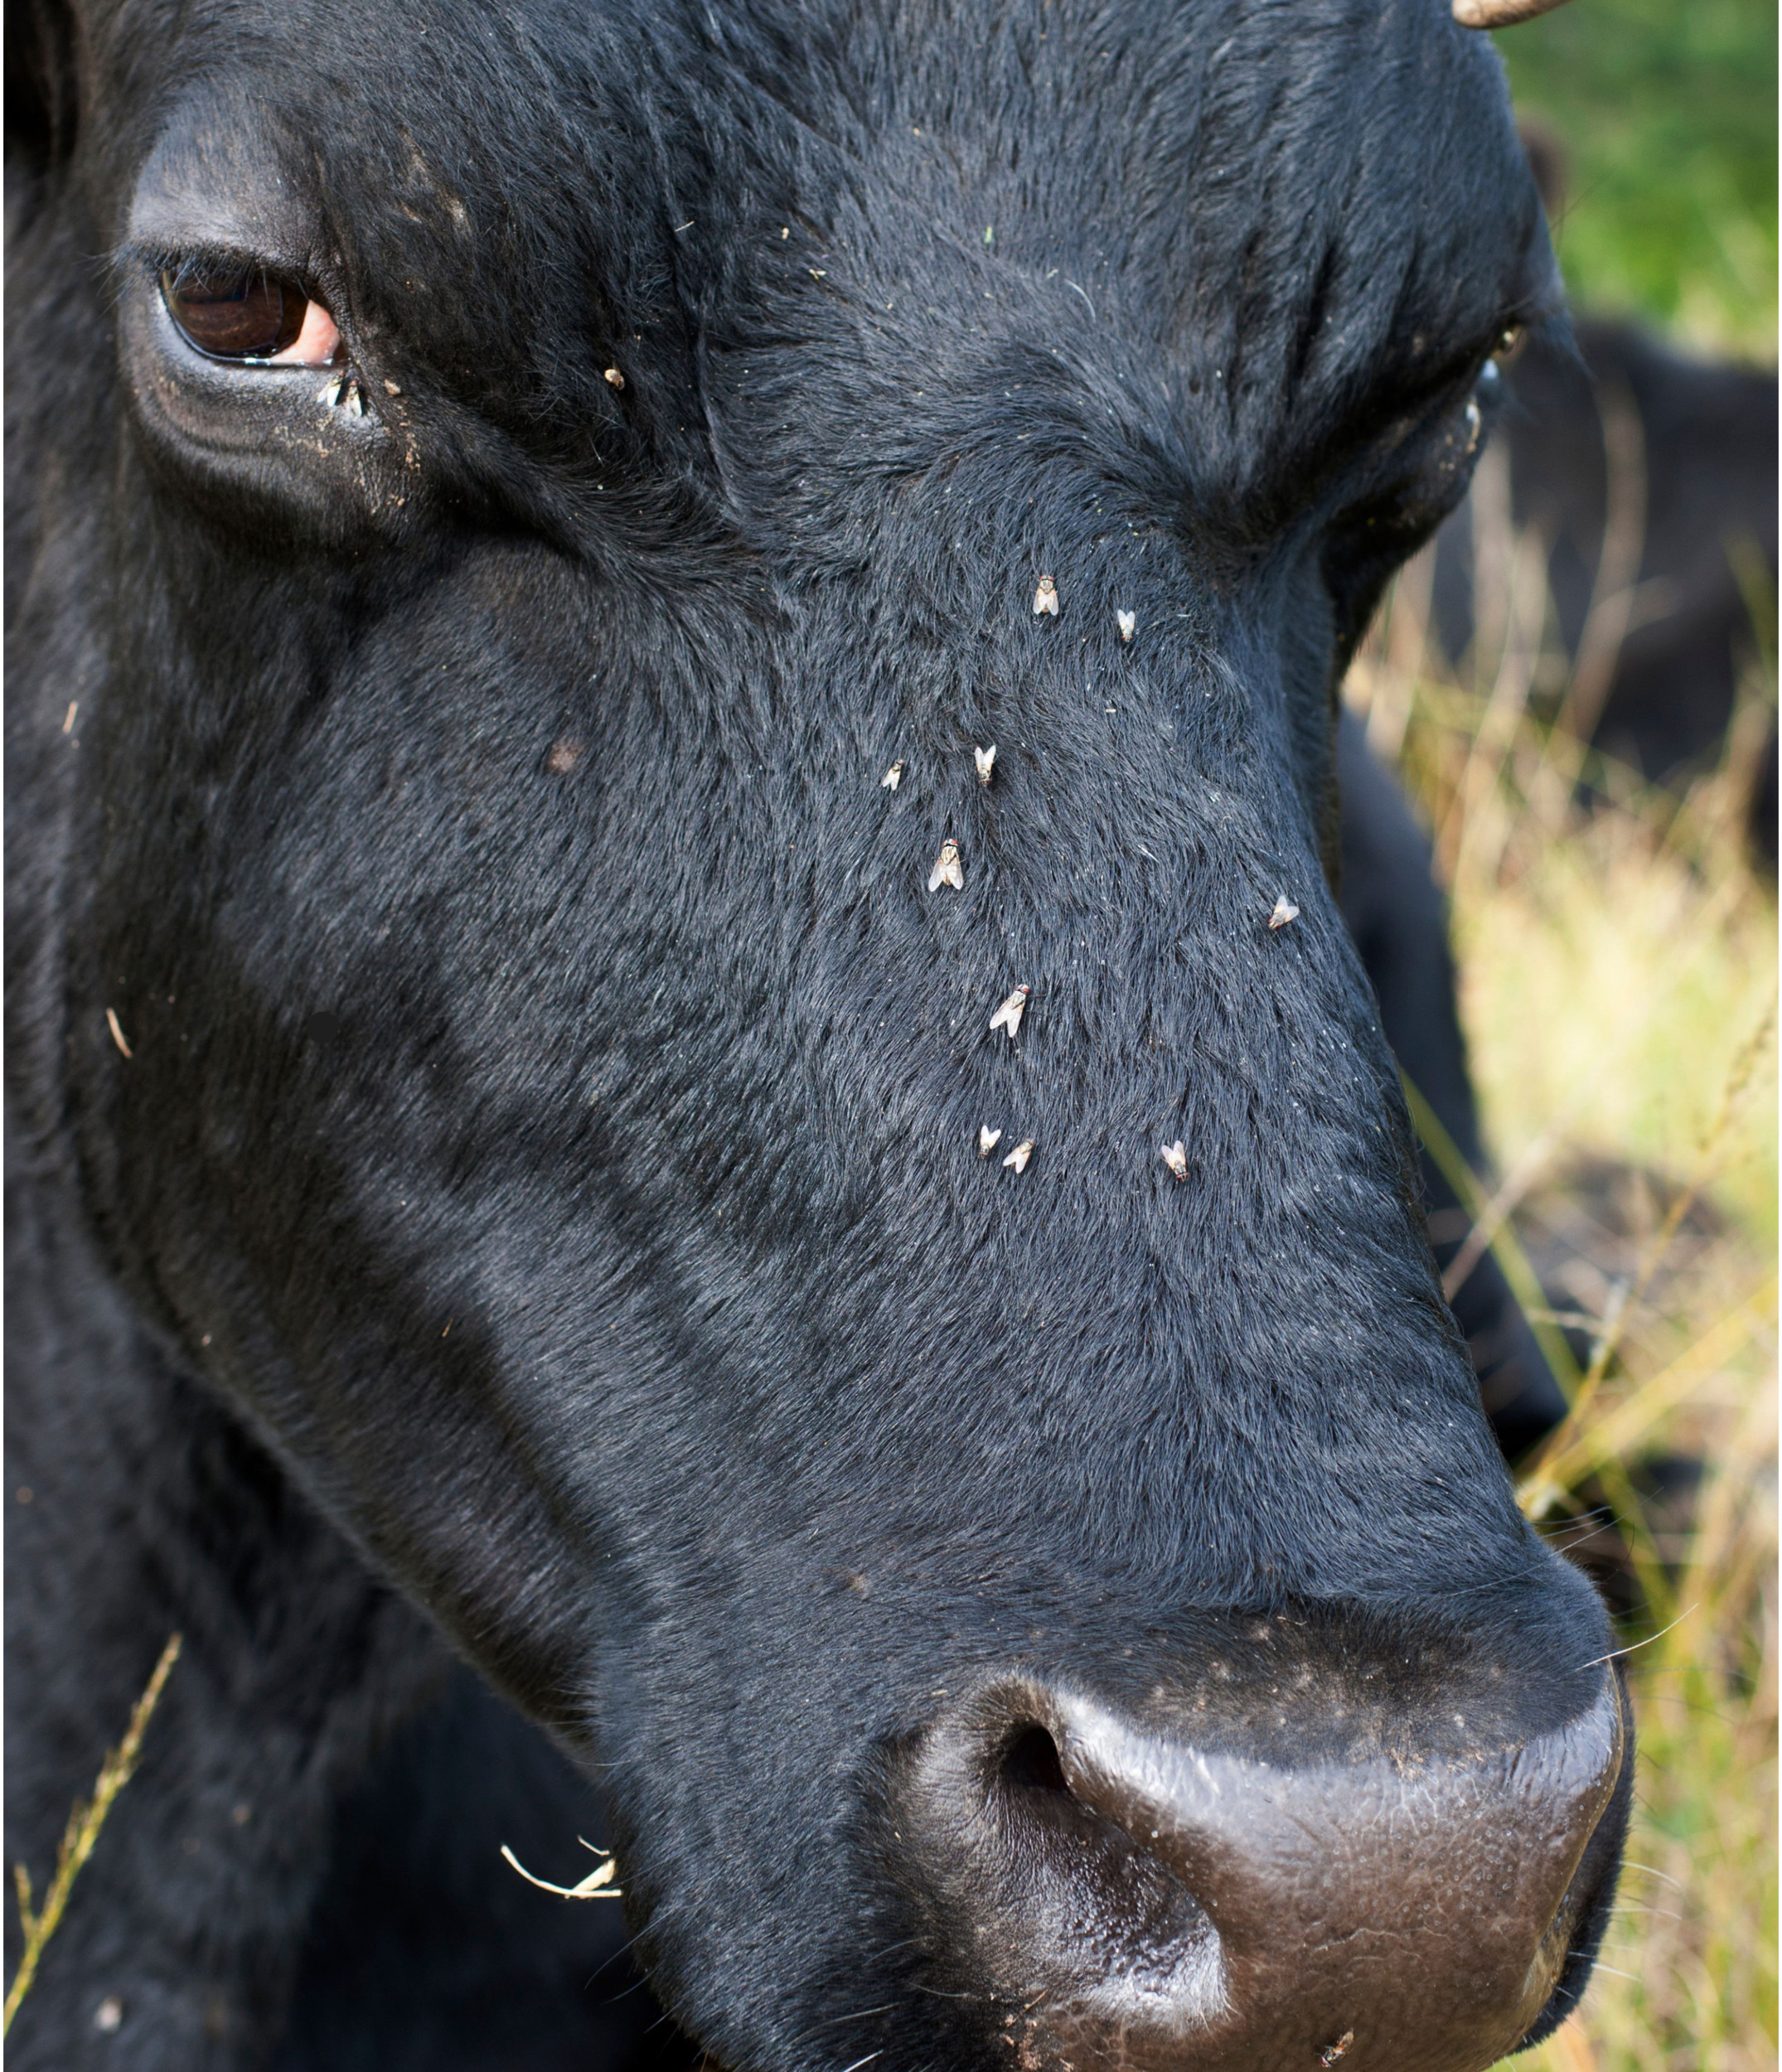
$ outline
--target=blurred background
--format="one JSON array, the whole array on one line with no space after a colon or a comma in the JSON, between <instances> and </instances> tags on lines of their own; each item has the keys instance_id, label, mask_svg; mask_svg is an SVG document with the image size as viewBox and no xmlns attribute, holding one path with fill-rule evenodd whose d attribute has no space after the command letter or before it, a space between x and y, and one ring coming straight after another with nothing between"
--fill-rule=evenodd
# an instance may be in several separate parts
<instances>
[{"instance_id":1,"label":"blurred background","mask_svg":"<svg viewBox=\"0 0 1782 2072\"><path fill-rule=\"evenodd\" d=\"M1583 2009L1523 2066L1545 2072L1772 2072L1776 2064L1776 12L1770 0L1584 0L1498 36L1572 298L1579 355L1531 341L1504 355L1508 408L1466 506L1399 579L1347 685L1377 755L1399 771L1432 842L1449 897L1485 1149L1483 1170L1428 1142L1460 1203L1445 1252L1451 1285L1487 1241L1520 1295L1573 1406L1567 1422L1518 1469L1528 1513L1596 1573L1616 1609L1639 1731L1638 1804L1621 1900Z\"/></svg>"},{"instance_id":2,"label":"blurred background","mask_svg":"<svg viewBox=\"0 0 1782 2072\"><path fill-rule=\"evenodd\" d=\"M1557 239L1571 296L1587 312L1639 315L1678 343L1775 366L1777 330L1776 10L1758 0L1578 0L1578 3L1496 36L1519 110L1552 124L1572 157L1571 196Z\"/></svg>"}]
</instances>

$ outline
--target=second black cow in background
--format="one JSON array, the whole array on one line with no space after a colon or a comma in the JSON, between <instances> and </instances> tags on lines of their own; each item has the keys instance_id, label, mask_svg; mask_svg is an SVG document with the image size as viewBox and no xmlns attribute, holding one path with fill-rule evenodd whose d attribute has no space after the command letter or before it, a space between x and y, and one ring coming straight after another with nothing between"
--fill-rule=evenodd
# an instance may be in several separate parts
<instances>
[{"instance_id":1,"label":"second black cow in background","mask_svg":"<svg viewBox=\"0 0 1782 2072\"><path fill-rule=\"evenodd\" d=\"M1533 333L1505 366L1506 404L1494 440L1507 457L1511 523L1543 539L1556 630L1573 668L1567 718L1598 749L1654 784L1678 784L1712 766L1723 750L1743 675L1758 657L1758 619L1773 619L1778 561L1777 487L1778 404L1775 370L1681 353L1634 322L1582 315L1563 333ZM1475 498L1470 497L1445 525L1436 544L1431 619L1437 644L1452 666L1462 666L1474 639ZM1773 871L1777 854L1776 746L1773 724L1746 801L1751 854ZM1566 182L1562 151L1553 137L1524 124L1523 138L1557 239L1562 245Z\"/></svg>"}]
</instances>

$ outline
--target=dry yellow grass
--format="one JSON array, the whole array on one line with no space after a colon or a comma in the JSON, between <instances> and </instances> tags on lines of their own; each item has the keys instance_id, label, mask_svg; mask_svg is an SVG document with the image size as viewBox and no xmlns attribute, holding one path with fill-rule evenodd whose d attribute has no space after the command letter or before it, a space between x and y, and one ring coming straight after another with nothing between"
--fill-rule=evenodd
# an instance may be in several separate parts
<instances>
[{"instance_id":1,"label":"dry yellow grass","mask_svg":"<svg viewBox=\"0 0 1782 2072\"><path fill-rule=\"evenodd\" d=\"M1567 671L1552 646L1539 544L1490 525L1494 485L1486 477L1478 569L1480 635L1463 684L1438 679L1424 647L1427 564L1408 570L1353 673L1349 692L1378 747L1398 762L1435 837L1452 903L1465 1020L1497 1174L1483 1183L1553 1305L1547 1321L1594 1345L1564 1378L1578 1394L1573 1417L1522 1488L1529 1513L1560 1531L1594 1492L1613 1505L1629 1539L1649 1610L1623 1634L1640 1732L1638 1803L1620 1899L1586 2005L1557 2038L1515 2064L1530 2072L1773 2072L1776 2063L1776 1508L1775 1504L1776 919L1773 890L1751 870L1741 840L1744 801L1774 709L1774 652L1754 659L1726 761L1679 801L1587 759L1567 724ZM1695 1487L1661 1466L1667 1459L1702 1464ZM1590 777L1596 805L1579 804L1579 777Z\"/></svg>"},{"instance_id":2,"label":"dry yellow grass","mask_svg":"<svg viewBox=\"0 0 1782 2072\"><path fill-rule=\"evenodd\" d=\"M22 1939L21 1960L6 1994L0 2035L8 2031L18 2008L31 1989L45 1950L60 1924L76 1878L96 1846L116 1798L130 1780L138 1760L143 1737L182 1648L182 1637L176 1632L167 1641L147 1685L132 1712L123 1740L104 1757L90 1802L77 1802L69 1815L51 1884L41 1905L35 1904L30 1871L22 1862L13 1864L13 1878Z\"/></svg>"}]
</instances>

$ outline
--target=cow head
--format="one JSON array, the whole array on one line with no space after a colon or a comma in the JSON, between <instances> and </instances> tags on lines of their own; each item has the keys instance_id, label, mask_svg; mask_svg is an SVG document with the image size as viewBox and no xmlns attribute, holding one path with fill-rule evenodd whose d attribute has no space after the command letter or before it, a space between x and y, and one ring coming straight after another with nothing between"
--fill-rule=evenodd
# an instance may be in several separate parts
<instances>
[{"instance_id":1,"label":"cow head","mask_svg":"<svg viewBox=\"0 0 1782 2072\"><path fill-rule=\"evenodd\" d=\"M1494 56L1435 0L811 8L201 0L46 16L31 60L14 247L16 751L29 807L22 1022L35 1097L70 1119L94 1229L140 1310L493 1682L599 1769L651 1973L673 2011L734 2071L859 2065L1479 2068L1561 2018L1579 1992L1609 1900L1630 1769L1601 1610L1519 1518L1431 1267L1394 1070L1328 885L1335 686L1385 577L1460 496L1493 405L1498 341L1555 306L1552 262Z\"/></svg>"}]
</instances>

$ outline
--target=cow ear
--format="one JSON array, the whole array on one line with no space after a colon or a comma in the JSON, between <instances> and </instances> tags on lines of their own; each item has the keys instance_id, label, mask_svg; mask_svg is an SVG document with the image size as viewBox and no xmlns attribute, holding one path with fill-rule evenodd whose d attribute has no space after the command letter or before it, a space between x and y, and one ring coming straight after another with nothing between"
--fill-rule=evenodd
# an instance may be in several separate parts
<instances>
[{"instance_id":1,"label":"cow ear","mask_svg":"<svg viewBox=\"0 0 1782 2072\"><path fill-rule=\"evenodd\" d=\"M4 132L8 164L22 159L34 170L42 170L66 158L74 143L80 99L76 56L80 33L72 7L63 0L6 0L4 16Z\"/></svg>"}]
</instances>

